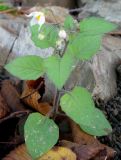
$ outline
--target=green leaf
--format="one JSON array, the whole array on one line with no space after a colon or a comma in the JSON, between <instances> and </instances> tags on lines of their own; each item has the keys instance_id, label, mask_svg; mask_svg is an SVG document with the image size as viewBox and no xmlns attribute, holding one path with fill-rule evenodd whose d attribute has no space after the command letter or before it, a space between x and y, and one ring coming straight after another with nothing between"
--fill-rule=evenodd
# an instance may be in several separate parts
<instances>
[{"instance_id":1,"label":"green leaf","mask_svg":"<svg viewBox=\"0 0 121 160\"><path fill-rule=\"evenodd\" d=\"M87 18L81 21L80 24L80 32L85 34L88 35L92 35L103 34L111 31L117 28L117 25L116 25L112 23L108 22L105 20L101 18L91 17L92 18Z\"/></svg>"},{"instance_id":2,"label":"green leaf","mask_svg":"<svg viewBox=\"0 0 121 160\"><path fill-rule=\"evenodd\" d=\"M77 35L73 41L71 41L71 44L70 42L67 49L69 53L69 50L72 50L75 56L81 60L87 60L93 57L97 52L100 48L102 36L101 35L97 35L91 36L84 35L80 33L80 34Z\"/></svg>"},{"instance_id":3,"label":"green leaf","mask_svg":"<svg viewBox=\"0 0 121 160\"><path fill-rule=\"evenodd\" d=\"M7 5L0 4L0 11L3 11L13 8Z\"/></svg>"},{"instance_id":4,"label":"green leaf","mask_svg":"<svg viewBox=\"0 0 121 160\"><path fill-rule=\"evenodd\" d=\"M15 76L23 80L36 80L38 78L42 75L43 75L44 71L43 59L41 57L37 56L29 55L30 56L26 56L20 57L14 60L10 63L5 66L5 69Z\"/></svg>"},{"instance_id":5,"label":"green leaf","mask_svg":"<svg viewBox=\"0 0 121 160\"><path fill-rule=\"evenodd\" d=\"M72 16L67 16L64 22L64 28L68 30L73 30L75 27L74 18L73 20Z\"/></svg>"},{"instance_id":6,"label":"green leaf","mask_svg":"<svg viewBox=\"0 0 121 160\"><path fill-rule=\"evenodd\" d=\"M31 38L35 45L36 46L40 48L49 48L50 44L49 46L48 42L45 41L47 40L41 40L37 37L39 37L39 25L35 25L30 28L31 30Z\"/></svg>"},{"instance_id":7,"label":"green leaf","mask_svg":"<svg viewBox=\"0 0 121 160\"><path fill-rule=\"evenodd\" d=\"M30 28L31 32L31 38L35 45L40 48L44 48L55 47L57 39L58 39L58 28L56 26L48 24L44 24L41 28L39 32L39 25L35 25ZM44 36L43 40L42 38L41 40L40 35Z\"/></svg>"},{"instance_id":8,"label":"green leaf","mask_svg":"<svg viewBox=\"0 0 121 160\"><path fill-rule=\"evenodd\" d=\"M46 59L45 60L45 64L46 72L49 78L55 85L58 89L61 89L65 83L69 76L73 68L74 60L74 58L70 55L72 54L65 53L63 57L61 59L58 55L54 55Z\"/></svg>"},{"instance_id":9,"label":"green leaf","mask_svg":"<svg viewBox=\"0 0 121 160\"><path fill-rule=\"evenodd\" d=\"M62 110L73 120L80 125L81 128L86 132L92 135L99 136L101 136L106 135L112 131L112 129L109 123L106 119L104 115L99 109L95 108L95 106L90 93L85 89L81 87L76 87L71 91L73 92L68 93L63 96L62 97L60 103Z\"/></svg>"},{"instance_id":10,"label":"green leaf","mask_svg":"<svg viewBox=\"0 0 121 160\"><path fill-rule=\"evenodd\" d=\"M58 127L53 120L49 119L49 118L44 116L39 113L33 113L31 114L30 114L25 124L24 129L25 142L27 147L28 151L32 157L34 159L35 159L41 156L47 152L56 144L59 137L59 131Z\"/></svg>"}]
</instances>

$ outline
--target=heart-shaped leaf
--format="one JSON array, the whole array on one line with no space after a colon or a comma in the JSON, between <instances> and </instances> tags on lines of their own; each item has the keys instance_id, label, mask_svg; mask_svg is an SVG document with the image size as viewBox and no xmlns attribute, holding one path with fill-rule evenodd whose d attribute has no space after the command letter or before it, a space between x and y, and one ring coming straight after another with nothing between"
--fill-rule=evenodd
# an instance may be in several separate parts
<instances>
[{"instance_id":1,"label":"heart-shaped leaf","mask_svg":"<svg viewBox=\"0 0 121 160\"><path fill-rule=\"evenodd\" d=\"M28 151L32 157L34 159L35 159L41 156L50 150L56 143L58 139L59 135L59 131L58 127L53 120L49 119L49 118L42 115L38 113L32 113L28 118L25 124L24 129L25 141Z\"/></svg>"},{"instance_id":2,"label":"heart-shaped leaf","mask_svg":"<svg viewBox=\"0 0 121 160\"><path fill-rule=\"evenodd\" d=\"M71 118L77 123L78 123L83 130L88 133L92 135L99 136L101 136L106 135L112 131L111 127L109 123L106 119L104 115L99 109L95 108L95 106L90 93L85 89L80 87L76 87L71 91L73 92L68 93L63 96L62 96L60 104L63 111Z\"/></svg>"},{"instance_id":3,"label":"heart-shaped leaf","mask_svg":"<svg viewBox=\"0 0 121 160\"><path fill-rule=\"evenodd\" d=\"M45 60L45 64L46 72L49 78L55 85L58 89L61 89L65 83L69 76L73 68L74 60L74 59L71 54L65 53L63 57L61 59L58 55L54 55L50 57Z\"/></svg>"},{"instance_id":4,"label":"heart-shaped leaf","mask_svg":"<svg viewBox=\"0 0 121 160\"><path fill-rule=\"evenodd\" d=\"M92 35L103 34L111 31L117 28L117 25L116 25L112 23L108 22L105 20L101 18L91 17L92 18L87 18L81 21L80 24L80 32L85 34L86 35Z\"/></svg>"},{"instance_id":5,"label":"heart-shaped leaf","mask_svg":"<svg viewBox=\"0 0 121 160\"><path fill-rule=\"evenodd\" d=\"M79 34L75 37L74 38L68 46L67 50L72 50L75 56L81 60L87 60L93 57L93 55L95 55L100 48L101 43L102 35L96 35L92 36L88 35L84 35L80 33L81 34Z\"/></svg>"},{"instance_id":6,"label":"heart-shaped leaf","mask_svg":"<svg viewBox=\"0 0 121 160\"><path fill-rule=\"evenodd\" d=\"M38 56L29 55L27 56L17 58L10 63L5 66L5 69L15 76L23 80L36 80L38 78L42 75L43 75L44 71L43 59L42 58Z\"/></svg>"}]
</instances>

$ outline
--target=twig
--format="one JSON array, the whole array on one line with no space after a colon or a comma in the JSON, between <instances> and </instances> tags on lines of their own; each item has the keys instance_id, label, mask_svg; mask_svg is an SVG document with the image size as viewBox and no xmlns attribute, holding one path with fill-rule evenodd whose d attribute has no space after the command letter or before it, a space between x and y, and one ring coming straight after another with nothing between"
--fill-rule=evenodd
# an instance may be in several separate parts
<instances>
[{"instance_id":1,"label":"twig","mask_svg":"<svg viewBox=\"0 0 121 160\"><path fill-rule=\"evenodd\" d=\"M67 47L69 43L70 42L65 40L65 45L62 55L63 56L66 51Z\"/></svg>"},{"instance_id":2,"label":"twig","mask_svg":"<svg viewBox=\"0 0 121 160\"><path fill-rule=\"evenodd\" d=\"M11 113L10 115L4 118L0 119L0 123L4 122L5 121L14 117L18 117L22 114L29 114L31 112L29 110L25 110L23 111L19 111Z\"/></svg>"},{"instance_id":3,"label":"twig","mask_svg":"<svg viewBox=\"0 0 121 160\"><path fill-rule=\"evenodd\" d=\"M82 8L77 8L73 9L70 9L69 11L70 13L77 12L81 12L82 10Z\"/></svg>"}]
</instances>

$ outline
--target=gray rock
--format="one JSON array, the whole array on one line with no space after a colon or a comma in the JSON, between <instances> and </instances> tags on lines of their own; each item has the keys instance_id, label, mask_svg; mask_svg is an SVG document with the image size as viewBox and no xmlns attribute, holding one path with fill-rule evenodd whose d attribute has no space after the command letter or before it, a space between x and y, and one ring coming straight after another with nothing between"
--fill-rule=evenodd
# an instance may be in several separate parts
<instances>
[{"instance_id":1,"label":"gray rock","mask_svg":"<svg viewBox=\"0 0 121 160\"><path fill-rule=\"evenodd\" d=\"M16 35L4 28L0 27L0 65L4 65L7 61L7 59L12 49L14 43L17 37Z\"/></svg>"},{"instance_id":2,"label":"gray rock","mask_svg":"<svg viewBox=\"0 0 121 160\"><path fill-rule=\"evenodd\" d=\"M47 5L45 6L52 5L50 6L54 5L52 6L58 6L70 8L71 7L72 8L73 7L74 9L75 4L75 0L70 0L72 1L68 0L65 0L67 1L63 0L59 1L60 0L45 0L47 1L43 0L39 1L41 0L33 0L35 1L29 0L23 0L23 5L28 5L26 6L30 5L28 6L33 6L37 4L42 6L43 5Z\"/></svg>"},{"instance_id":3,"label":"gray rock","mask_svg":"<svg viewBox=\"0 0 121 160\"><path fill-rule=\"evenodd\" d=\"M46 49L42 49L35 47L34 43L31 41L29 29L30 28L26 27L23 26L20 31L19 35L16 40L14 44L13 48L8 58L8 61L10 61L10 60L15 58L16 57L27 55L38 55L44 58L49 56L53 53L53 49L51 48Z\"/></svg>"},{"instance_id":4,"label":"gray rock","mask_svg":"<svg viewBox=\"0 0 121 160\"><path fill-rule=\"evenodd\" d=\"M119 0L78 0L78 3L81 8L82 4L79 2L83 2L81 3L85 4L83 8L82 6L82 10L84 10L80 13L79 17L82 17L82 13L84 16L84 13L89 13L90 15L94 14L92 15L97 15L103 17L107 20L114 22L120 23L121 21L121 1Z\"/></svg>"},{"instance_id":5,"label":"gray rock","mask_svg":"<svg viewBox=\"0 0 121 160\"><path fill-rule=\"evenodd\" d=\"M108 36L104 37L101 49L100 49L99 53L94 56L91 61L84 62L80 62L78 66L73 72L69 80L66 85L67 89L71 89L75 86L73 85L80 85L86 88L92 92L93 97L97 100L99 99L105 101L109 100L112 97L117 93L116 74L116 69L119 64L120 64L121 60L121 47L120 42L121 44L121 39L119 38L115 38L111 36Z\"/></svg>"}]
</instances>

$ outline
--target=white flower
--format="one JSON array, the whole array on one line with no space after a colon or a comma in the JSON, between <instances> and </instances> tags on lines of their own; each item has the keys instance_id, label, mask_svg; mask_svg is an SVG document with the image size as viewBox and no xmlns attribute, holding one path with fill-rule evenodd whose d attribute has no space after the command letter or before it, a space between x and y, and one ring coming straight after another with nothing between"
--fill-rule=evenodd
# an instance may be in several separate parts
<instances>
[{"instance_id":1,"label":"white flower","mask_svg":"<svg viewBox=\"0 0 121 160\"><path fill-rule=\"evenodd\" d=\"M65 43L63 39L58 39L60 40L56 41L56 46L58 50L62 50L64 47Z\"/></svg>"},{"instance_id":2,"label":"white flower","mask_svg":"<svg viewBox=\"0 0 121 160\"><path fill-rule=\"evenodd\" d=\"M56 40L56 45L59 46L62 44L62 40L58 40L57 42Z\"/></svg>"},{"instance_id":3,"label":"white flower","mask_svg":"<svg viewBox=\"0 0 121 160\"><path fill-rule=\"evenodd\" d=\"M65 30L60 30L59 33L59 37L62 39L66 39L67 38L67 34Z\"/></svg>"},{"instance_id":4,"label":"white flower","mask_svg":"<svg viewBox=\"0 0 121 160\"><path fill-rule=\"evenodd\" d=\"M38 36L39 39L42 40L45 38L45 35L40 33Z\"/></svg>"},{"instance_id":5,"label":"white flower","mask_svg":"<svg viewBox=\"0 0 121 160\"><path fill-rule=\"evenodd\" d=\"M45 16L43 12L33 12L28 15L25 16L29 17L33 17L32 18L30 22L31 27L32 26L38 24L40 25L40 28L45 22Z\"/></svg>"}]
</instances>

